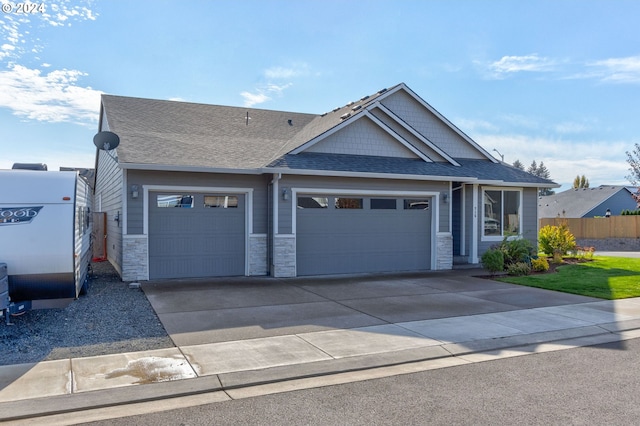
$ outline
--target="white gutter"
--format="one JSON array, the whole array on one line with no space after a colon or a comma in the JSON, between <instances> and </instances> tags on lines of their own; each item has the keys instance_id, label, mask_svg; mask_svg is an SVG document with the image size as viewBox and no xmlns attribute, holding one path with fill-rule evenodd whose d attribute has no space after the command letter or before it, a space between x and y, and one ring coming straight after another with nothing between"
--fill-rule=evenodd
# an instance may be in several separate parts
<instances>
[{"instance_id":1,"label":"white gutter","mask_svg":"<svg viewBox=\"0 0 640 426\"><path fill-rule=\"evenodd\" d=\"M399 174L381 173L356 172L336 171L306 170L282 168L263 168L264 173L285 173L291 175L327 176L334 177L351 177L388 179L409 180L440 181L448 182L451 181L462 181L468 183L476 183L477 179L468 177L450 176L420 175Z\"/></svg>"},{"instance_id":2,"label":"white gutter","mask_svg":"<svg viewBox=\"0 0 640 426\"><path fill-rule=\"evenodd\" d=\"M182 166L176 165L154 164L124 163L120 161L119 166L124 169L139 170L165 171L188 172L220 173L235 174L252 174L259 175L265 173L263 168L249 168L245 169L237 168L202 167L196 166ZM272 170L267 173L273 173Z\"/></svg>"},{"instance_id":3,"label":"white gutter","mask_svg":"<svg viewBox=\"0 0 640 426\"><path fill-rule=\"evenodd\" d=\"M272 220L273 226L273 236L279 234L279 221L278 216L279 210L278 206L279 198L279 181L283 175L280 173L274 173L273 178L271 182L272 186L272 197L273 207L272 205L273 210L272 212L273 216Z\"/></svg>"},{"instance_id":4,"label":"white gutter","mask_svg":"<svg viewBox=\"0 0 640 426\"><path fill-rule=\"evenodd\" d=\"M499 186L526 187L539 188L559 188L561 185L555 183L551 184L516 182L507 182L500 180L482 180L466 176L446 176L424 175L401 174L360 172L336 171L309 170L269 167L240 169L234 168L199 167L128 163L119 162L118 164L122 169L139 170L216 173L260 175L265 174L284 174L310 176L349 177L354 177L380 179L414 180L431 181L453 181L460 182L464 184L477 184Z\"/></svg>"},{"instance_id":5,"label":"white gutter","mask_svg":"<svg viewBox=\"0 0 640 426\"><path fill-rule=\"evenodd\" d=\"M462 182L464 183L485 185L498 186L515 187L538 188L557 188L562 186L556 183L549 184L539 183L513 182L507 182L499 180L474 180L467 182Z\"/></svg>"}]
</instances>

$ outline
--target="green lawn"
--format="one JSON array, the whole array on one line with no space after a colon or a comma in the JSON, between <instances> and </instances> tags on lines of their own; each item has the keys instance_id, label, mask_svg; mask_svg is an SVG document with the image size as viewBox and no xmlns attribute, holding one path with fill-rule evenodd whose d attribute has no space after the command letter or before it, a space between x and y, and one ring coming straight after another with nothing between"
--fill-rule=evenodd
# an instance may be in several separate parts
<instances>
[{"instance_id":1,"label":"green lawn","mask_svg":"<svg viewBox=\"0 0 640 426\"><path fill-rule=\"evenodd\" d=\"M559 291L604 299L619 299L633 297L640 297L640 258L629 258L594 256L593 261L570 265L559 266L556 272L544 274L515 277L499 277L499 281Z\"/></svg>"}]
</instances>

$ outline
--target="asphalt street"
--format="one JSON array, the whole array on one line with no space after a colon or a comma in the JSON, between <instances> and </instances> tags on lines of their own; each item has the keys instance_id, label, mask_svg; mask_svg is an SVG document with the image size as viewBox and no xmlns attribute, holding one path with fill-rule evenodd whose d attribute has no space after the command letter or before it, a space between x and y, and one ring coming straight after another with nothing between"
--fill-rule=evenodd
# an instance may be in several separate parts
<instances>
[{"instance_id":1,"label":"asphalt street","mask_svg":"<svg viewBox=\"0 0 640 426\"><path fill-rule=\"evenodd\" d=\"M127 407L118 407L121 418L88 423L98 425L229 425L233 424L260 425L389 425L393 424L466 425L496 425L500 424L537 425L637 425L640 414L640 338L622 342L521 356L383 378L303 390L291 390L264 396L245 398L127 417ZM46 424L64 424L64 417L37 419ZM83 413L83 418L90 419L90 413ZM164 401L164 410L172 405ZM143 407L136 407L136 412L143 412ZM69 414L68 421L74 419L75 414Z\"/></svg>"}]
</instances>

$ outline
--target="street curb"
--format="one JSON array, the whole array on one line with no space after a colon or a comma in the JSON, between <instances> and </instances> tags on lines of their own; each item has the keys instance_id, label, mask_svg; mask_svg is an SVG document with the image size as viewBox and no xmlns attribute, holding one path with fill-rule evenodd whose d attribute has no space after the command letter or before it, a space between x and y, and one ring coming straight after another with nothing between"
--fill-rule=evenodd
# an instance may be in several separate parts
<instances>
[{"instance_id":1,"label":"street curb","mask_svg":"<svg viewBox=\"0 0 640 426\"><path fill-rule=\"evenodd\" d=\"M447 358L459 357L467 362L476 362L513 356L515 351L519 355L532 354L553 350L569 349L631 339L640 337L640 327L636 321L622 322L522 335L452 344L430 346L407 350L325 361L222 374L165 382L122 387L64 395L0 403L0 422L13 421L108 407L161 400L220 391L224 391L297 380L391 367Z\"/></svg>"}]
</instances>

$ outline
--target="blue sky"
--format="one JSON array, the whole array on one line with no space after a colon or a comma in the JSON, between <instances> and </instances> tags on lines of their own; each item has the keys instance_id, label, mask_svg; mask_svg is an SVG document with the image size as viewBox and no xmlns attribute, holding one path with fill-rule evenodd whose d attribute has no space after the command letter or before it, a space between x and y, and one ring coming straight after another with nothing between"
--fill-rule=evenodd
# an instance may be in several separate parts
<instances>
[{"instance_id":1,"label":"blue sky","mask_svg":"<svg viewBox=\"0 0 640 426\"><path fill-rule=\"evenodd\" d=\"M593 187L602 184L628 184L626 155L640 139L640 32L637 28L640 2L616 0L545 1L455 0L439 1L237 0L193 0L189 1L43 0L32 13L19 13L17 3L3 2L0 25L0 168L10 168L14 162L45 162L52 171L61 166L93 168L95 152L92 139L98 128L100 93L320 114L402 81L487 150L497 149L508 163L543 161L554 180L567 189L577 174L585 174Z\"/></svg>"}]
</instances>

